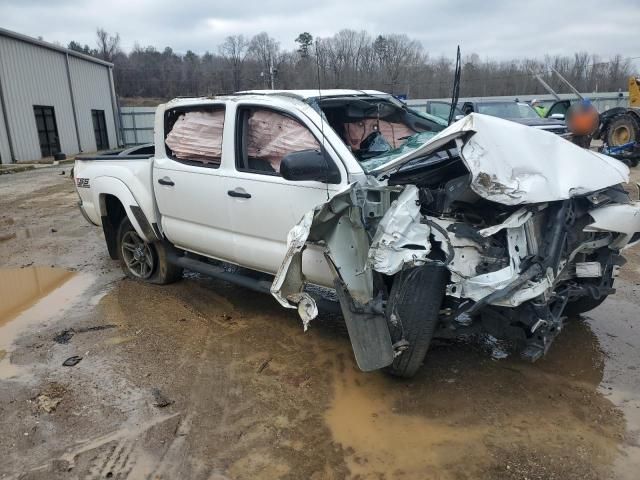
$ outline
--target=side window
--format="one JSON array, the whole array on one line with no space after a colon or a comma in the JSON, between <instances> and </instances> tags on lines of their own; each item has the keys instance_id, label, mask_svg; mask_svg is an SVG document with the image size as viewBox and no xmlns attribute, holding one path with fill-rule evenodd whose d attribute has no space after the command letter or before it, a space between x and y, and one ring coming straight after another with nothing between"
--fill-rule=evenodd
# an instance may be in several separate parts
<instances>
[{"instance_id":1,"label":"side window","mask_svg":"<svg viewBox=\"0 0 640 480\"><path fill-rule=\"evenodd\" d=\"M212 107L193 107L170 110L165 114L165 142L167 155L174 160L193 165L214 168L220 167L222 153L222 145L225 108L217 105Z\"/></svg>"},{"instance_id":2,"label":"side window","mask_svg":"<svg viewBox=\"0 0 640 480\"><path fill-rule=\"evenodd\" d=\"M294 118L278 111L257 107L244 107L239 109L237 120L237 152L236 165L238 170L262 174L279 175L281 161L287 155L293 152L312 149L320 150L320 145L308 128Z\"/></svg>"},{"instance_id":3,"label":"side window","mask_svg":"<svg viewBox=\"0 0 640 480\"><path fill-rule=\"evenodd\" d=\"M571 103L567 102L560 101L553 104L547 113L546 117L551 117L551 115L555 114L559 114L566 115L566 114Z\"/></svg>"},{"instance_id":4,"label":"side window","mask_svg":"<svg viewBox=\"0 0 640 480\"><path fill-rule=\"evenodd\" d=\"M433 104L433 111L432 113L437 116L444 119L448 119L448 118L450 111L450 104L438 102Z\"/></svg>"}]
</instances>

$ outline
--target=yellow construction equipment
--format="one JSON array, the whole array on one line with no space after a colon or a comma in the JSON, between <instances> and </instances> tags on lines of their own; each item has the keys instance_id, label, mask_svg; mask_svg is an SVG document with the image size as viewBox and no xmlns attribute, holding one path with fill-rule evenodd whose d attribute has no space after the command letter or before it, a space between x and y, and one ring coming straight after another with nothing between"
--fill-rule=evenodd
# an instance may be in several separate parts
<instances>
[{"instance_id":1,"label":"yellow construction equipment","mask_svg":"<svg viewBox=\"0 0 640 480\"><path fill-rule=\"evenodd\" d=\"M635 77L633 76L629 78L628 86L629 84L629 106L632 107L640 108L640 77Z\"/></svg>"}]
</instances>

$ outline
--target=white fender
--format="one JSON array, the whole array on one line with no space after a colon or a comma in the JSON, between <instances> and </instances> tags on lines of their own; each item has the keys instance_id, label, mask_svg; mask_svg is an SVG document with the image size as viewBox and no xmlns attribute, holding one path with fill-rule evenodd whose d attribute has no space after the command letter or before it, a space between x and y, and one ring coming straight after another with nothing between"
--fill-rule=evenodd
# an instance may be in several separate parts
<instances>
[{"instance_id":1,"label":"white fender","mask_svg":"<svg viewBox=\"0 0 640 480\"><path fill-rule=\"evenodd\" d=\"M105 195L111 195L116 196L122 204L131 223L138 234L147 242L153 241L155 239L149 239L144 233L139 223L131 210L131 206L136 206L141 207L125 183L114 177L101 176L103 177L97 177L91 180L91 190L94 209L88 209L87 213L92 220L97 220L96 223L101 224L101 218L94 219L95 214L99 217L106 215Z\"/></svg>"},{"instance_id":2,"label":"white fender","mask_svg":"<svg viewBox=\"0 0 640 480\"><path fill-rule=\"evenodd\" d=\"M585 231L605 231L623 234L615 240L611 246L615 248L621 248L627 245L631 238L636 232L640 232L640 202L635 202L628 204L616 204L606 206L589 211L589 214L595 221L584 228Z\"/></svg>"}]
</instances>

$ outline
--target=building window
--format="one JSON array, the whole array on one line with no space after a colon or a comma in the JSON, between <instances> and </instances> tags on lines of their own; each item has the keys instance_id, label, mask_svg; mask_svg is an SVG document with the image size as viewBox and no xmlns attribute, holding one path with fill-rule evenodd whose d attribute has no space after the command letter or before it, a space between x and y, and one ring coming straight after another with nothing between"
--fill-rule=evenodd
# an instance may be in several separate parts
<instances>
[{"instance_id":1,"label":"building window","mask_svg":"<svg viewBox=\"0 0 640 480\"><path fill-rule=\"evenodd\" d=\"M93 126L96 144L96 150L105 150L109 149L109 142L107 132L104 110L91 110L92 116Z\"/></svg>"},{"instance_id":2,"label":"building window","mask_svg":"<svg viewBox=\"0 0 640 480\"><path fill-rule=\"evenodd\" d=\"M49 157L61 152L60 145L56 121L55 117L54 108L50 106L34 106L34 111L41 152L42 157Z\"/></svg>"}]
</instances>

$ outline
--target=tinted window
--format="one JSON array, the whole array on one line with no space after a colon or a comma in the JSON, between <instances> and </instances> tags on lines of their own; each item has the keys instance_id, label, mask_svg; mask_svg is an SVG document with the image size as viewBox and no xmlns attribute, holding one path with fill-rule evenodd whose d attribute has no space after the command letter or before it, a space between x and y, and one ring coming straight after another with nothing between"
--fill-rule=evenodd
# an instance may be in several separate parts
<instances>
[{"instance_id":1,"label":"tinted window","mask_svg":"<svg viewBox=\"0 0 640 480\"><path fill-rule=\"evenodd\" d=\"M479 113L508 119L527 118L535 119L540 117L529 104L514 102L494 102L490 103L478 103L475 110Z\"/></svg>"},{"instance_id":2,"label":"tinted window","mask_svg":"<svg viewBox=\"0 0 640 480\"><path fill-rule=\"evenodd\" d=\"M435 102L430 105L430 113L444 119L448 119L450 111L450 104L442 102ZM460 109L456 107L454 115L458 115L461 114Z\"/></svg>"}]
</instances>

